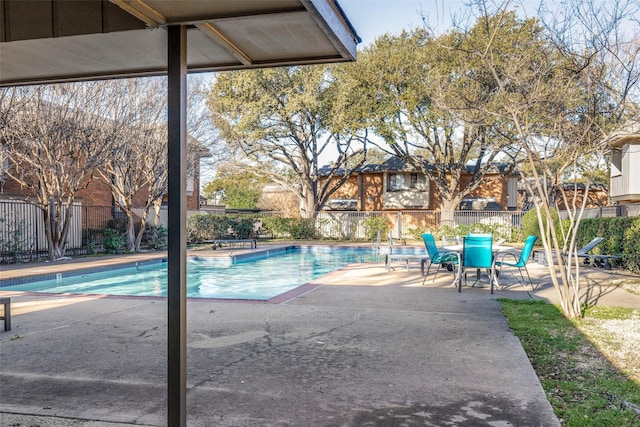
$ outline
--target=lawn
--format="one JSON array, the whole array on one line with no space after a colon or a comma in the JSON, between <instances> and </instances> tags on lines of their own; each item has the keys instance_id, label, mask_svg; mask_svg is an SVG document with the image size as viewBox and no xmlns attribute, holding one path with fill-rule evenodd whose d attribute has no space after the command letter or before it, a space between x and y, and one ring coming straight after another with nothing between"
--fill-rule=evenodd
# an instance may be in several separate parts
<instances>
[{"instance_id":1,"label":"lawn","mask_svg":"<svg viewBox=\"0 0 640 427\"><path fill-rule=\"evenodd\" d=\"M623 308L595 307L586 310L584 318L571 321L565 318L557 307L542 301L520 301L501 299L502 309L508 320L509 325L520 340L558 417L564 426L640 426L640 310Z\"/></svg>"}]
</instances>

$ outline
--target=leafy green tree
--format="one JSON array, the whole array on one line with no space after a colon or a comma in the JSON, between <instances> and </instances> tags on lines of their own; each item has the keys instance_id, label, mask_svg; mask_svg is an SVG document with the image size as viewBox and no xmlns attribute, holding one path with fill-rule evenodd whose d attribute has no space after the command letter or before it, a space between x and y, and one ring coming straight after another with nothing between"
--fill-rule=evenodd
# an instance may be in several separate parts
<instances>
[{"instance_id":1,"label":"leafy green tree","mask_svg":"<svg viewBox=\"0 0 640 427\"><path fill-rule=\"evenodd\" d=\"M351 156L364 150L362 139L353 134L345 134L333 116L333 101L336 95L335 83L326 67L316 66L306 66L229 72L219 74L209 93L209 105L212 119L222 138L236 155L240 155L256 169L264 170L274 182L290 187L298 196L301 202L301 215L306 216L314 215L347 178L350 171L361 163L347 162ZM329 177L321 180L318 174L320 155L331 150L336 153ZM330 179L335 176L337 180Z\"/></svg>"},{"instance_id":2,"label":"leafy green tree","mask_svg":"<svg viewBox=\"0 0 640 427\"><path fill-rule=\"evenodd\" d=\"M261 188L263 184L260 179L254 173L244 170L235 168L231 166L218 167L216 177L204 185L203 190L206 197L214 199L216 194L222 194L222 202L228 208L256 208L261 195Z\"/></svg>"},{"instance_id":3,"label":"leafy green tree","mask_svg":"<svg viewBox=\"0 0 640 427\"><path fill-rule=\"evenodd\" d=\"M335 109L345 116L341 119L355 127L368 128L386 141L386 151L404 158L428 176L439 192L442 212L452 212L461 200L482 184L493 163L505 155L513 158L517 155L511 130L500 117L485 112L500 101L496 96L496 84L479 59L469 52L487 35L478 30L470 37L464 38L460 32L453 32L434 38L427 30L415 29L396 36L384 35L361 53L356 63L343 65L336 70L336 78L345 88L339 100L341 107ZM509 46L511 50L517 49L518 23L504 26L498 38L503 46ZM461 186L462 173L470 166L473 175L467 185Z\"/></svg>"}]
</instances>

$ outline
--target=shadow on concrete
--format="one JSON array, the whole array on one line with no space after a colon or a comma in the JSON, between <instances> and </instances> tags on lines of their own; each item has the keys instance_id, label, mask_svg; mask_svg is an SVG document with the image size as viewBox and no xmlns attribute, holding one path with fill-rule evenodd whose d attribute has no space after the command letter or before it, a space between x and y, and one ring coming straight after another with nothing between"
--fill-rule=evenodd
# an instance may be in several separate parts
<instances>
[{"instance_id":1,"label":"shadow on concrete","mask_svg":"<svg viewBox=\"0 0 640 427\"><path fill-rule=\"evenodd\" d=\"M519 286L512 286L491 296L487 288L464 288L460 294L452 287L453 273L441 273L433 284L429 278L423 287L419 270L386 270L382 264L353 265L314 281L313 289L278 304L237 303L212 300L188 301L188 425L193 426L259 426L464 425L483 426L510 425L553 426L559 424L520 342L509 329L496 298L528 299L532 296ZM48 307L44 310L16 311L11 332L0 334L1 355L0 376L0 416L18 423L16 416L44 417L55 425L76 425L74 420L142 425L166 425L166 303L165 299L60 297L60 302L32 294L13 294L18 307ZM617 300L620 289L608 289L595 276L588 297L600 304ZM545 279L545 266L530 269L540 285L532 297L554 302L555 289Z\"/></svg>"}]
</instances>

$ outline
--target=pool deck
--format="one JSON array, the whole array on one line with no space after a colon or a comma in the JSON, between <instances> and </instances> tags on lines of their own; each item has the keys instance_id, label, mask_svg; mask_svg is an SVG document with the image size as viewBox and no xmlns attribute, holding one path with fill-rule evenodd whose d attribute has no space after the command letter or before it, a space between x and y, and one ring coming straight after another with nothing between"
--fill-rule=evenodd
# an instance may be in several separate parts
<instances>
[{"instance_id":1,"label":"pool deck","mask_svg":"<svg viewBox=\"0 0 640 427\"><path fill-rule=\"evenodd\" d=\"M315 281L312 289L279 303L234 303L212 300L188 300L188 426L388 426L395 425L554 426L560 425L518 340L509 329L495 297L529 299L523 287L515 285L491 295L486 288L464 288L461 294L451 287L452 273L441 271L434 283L430 277L423 287L418 266L407 271L404 266L388 271L383 264L354 264ZM12 297L12 332L0 332L0 425L112 427L130 425L166 426L166 359L167 309L165 299L88 296L39 295L0 290L0 296ZM625 280L638 280L624 271L583 268L584 299L592 303L640 308L640 297L616 285ZM15 266L1 266L0 279L145 260L166 255L154 253ZM556 302L546 267L531 261L530 272L538 286L532 297ZM198 256L223 256L247 250L204 250L189 251Z\"/></svg>"}]
</instances>

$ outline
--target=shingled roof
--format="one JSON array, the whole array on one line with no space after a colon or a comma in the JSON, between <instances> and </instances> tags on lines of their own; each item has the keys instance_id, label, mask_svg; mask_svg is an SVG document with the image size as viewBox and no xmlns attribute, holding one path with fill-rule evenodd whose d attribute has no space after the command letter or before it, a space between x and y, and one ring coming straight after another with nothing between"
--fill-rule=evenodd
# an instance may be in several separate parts
<instances>
[{"instance_id":1,"label":"shingled roof","mask_svg":"<svg viewBox=\"0 0 640 427\"><path fill-rule=\"evenodd\" d=\"M396 156L393 156L381 163L372 163L366 164L354 169L352 173L366 173L389 172L398 172L413 173L420 172L421 169L411 164L406 160ZM502 174L506 172L511 165L506 163L496 163L492 165L490 172ZM319 169L319 176L327 176L332 173L333 167L326 165ZM427 161L423 161L423 165L425 169L435 169L435 166ZM464 165L465 172L469 173L473 173L474 165ZM345 172L344 169L339 169L333 174L342 176Z\"/></svg>"}]
</instances>

